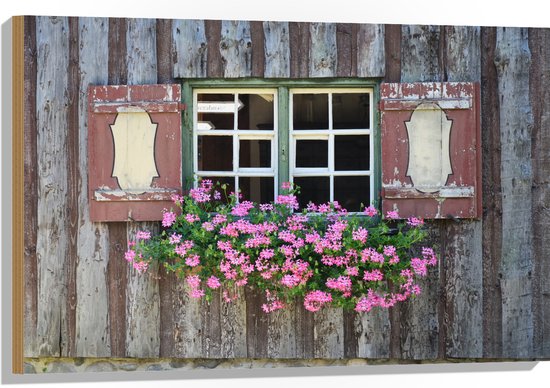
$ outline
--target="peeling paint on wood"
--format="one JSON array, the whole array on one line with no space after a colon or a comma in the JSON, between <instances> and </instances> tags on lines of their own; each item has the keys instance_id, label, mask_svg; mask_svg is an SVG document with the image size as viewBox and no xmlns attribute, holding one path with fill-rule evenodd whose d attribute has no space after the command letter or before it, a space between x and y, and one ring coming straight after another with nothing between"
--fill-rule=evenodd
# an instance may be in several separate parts
<instances>
[{"instance_id":1,"label":"peeling paint on wood","mask_svg":"<svg viewBox=\"0 0 550 388\"><path fill-rule=\"evenodd\" d=\"M207 76L207 53L215 48L211 48L207 51L207 41L204 21L194 20L174 20L172 23L172 38L174 43L175 59L173 74L175 78L202 78Z\"/></svg>"},{"instance_id":2,"label":"peeling paint on wood","mask_svg":"<svg viewBox=\"0 0 550 388\"><path fill-rule=\"evenodd\" d=\"M309 56L310 58L309 77L333 77L336 75L337 67L337 54L336 31L336 23L309 23L309 30L311 43Z\"/></svg>"},{"instance_id":3,"label":"peeling paint on wood","mask_svg":"<svg viewBox=\"0 0 550 388\"><path fill-rule=\"evenodd\" d=\"M252 46L250 26L250 22L240 21L222 21L221 26L221 38L219 48L223 64L223 73L225 78L251 77L252 71Z\"/></svg>"},{"instance_id":4,"label":"peeling paint on wood","mask_svg":"<svg viewBox=\"0 0 550 388\"><path fill-rule=\"evenodd\" d=\"M67 72L69 61L68 53L69 37L68 19L64 17L36 17L37 53L37 122L38 178L37 249L38 271L37 336L37 354L60 356L65 354L68 341L66 315L67 302L65 268L68 248L67 213L67 148L66 140L68 128L67 121L67 107L68 81Z\"/></svg>"},{"instance_id":5,"label":"peeling paint on wood","mask_svg":"<svg viewBox=\"0 0 550 388\"><path fill-rule=\"evenodd\" d=\"M385 73L386 58L385 49L385 26L382 24L360 24L357 36L358 45L357 54L357 76L362 77L383 77Z\"/></svg>"},{"instance_id":6,"label":"peeling paint on wood","mask_svg":"<svg viewBox=\"0 0 550 388\"><path fill-rule=\"evenodd\" d=\"M290 75L290 37L289 22L269 22L265 21L263 25L265 40L265 66L264 77L269 78L288 78Z\"/></svg>"},{"instance_id":7,"label":"peeling paint on wood","mask_svg":"<svg viewBox=\"0 0 550 388\"><path fill-rule=\"evenodd\" d=\"M343 309L334 307L326 307L314 313L314 358L321 358L340 359L344 357L344 328Z\"/></svg>"}]
</instances>

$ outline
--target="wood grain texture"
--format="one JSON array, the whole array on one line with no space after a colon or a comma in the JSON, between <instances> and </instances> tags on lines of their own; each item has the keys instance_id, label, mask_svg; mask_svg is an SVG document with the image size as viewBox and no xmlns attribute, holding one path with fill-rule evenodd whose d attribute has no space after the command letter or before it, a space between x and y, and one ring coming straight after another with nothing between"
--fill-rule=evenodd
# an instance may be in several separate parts
<instances>
[{"instance_id":1,"label":"wood grain texture","mask_svg":"<svg viewBox=\"0 0 550 388\"><path fill-rule=\"evenodd\" d=\"M194 299L190 297L184 280L180 279L175 286L174 309L177 313L175 314L174 325L175 347L174 345L175 356L184 358L201 357L202 353L202 329L201 304L200 300Z\"/></svg>"},{"instance_id":2,"label":"wood grain texture","mask_svg":"<svg viewBox=\"0 0 550 388\"><path fill-rule=\"evenodd\" d=\"M221 307L221 340L222 348L221 350L223 358L232 358L247 357L248 352L247 345L247 303L245 300L245 294L242 288L230 290L231 295L237 295L236 299L230 303L222 302Z\"/></svg>"},{"instance_id":3,"label":"wood grain texture","mask_svg":"<svg viewBox=\"0 0 550 388\"><path fill-rule=\"evenodd\" d=\"M24 290L24 330L23 353L24 357L37 357L36 337L37 317L37 302L38 298L37 279L38 264L37 259L37 207L38 203L37 138L36 84L37 74L36 22L34 17L26 16L24 20L24 132L24 154L23 158L24 180Z\"/></svg>"},{"instance_id":4,"label":"wood grain texture","mask_svg":"<svg viewBox=\"0 0 550 388\"><path fill-rule=\"evenodd\" d=\"M217 20L205 20L205 32L207 40L207 76L213 78L218 78L223 76L223 64L220 51L221 31L222 28L221 21Z\"/></svg>"},{"instance_id":5,"label":"wood grain texture","mask_svg":"<svg viewBox=\"0 0 550 388\"><path fill-rule=\"evenodd\" d=\"M340 359L344 357L344 324L343 309L334 307L326 307L314 313L314 358L319 358Z\"/></svg>"},{"instance_id":6,"label":"wood grain texture","mask_svg":"<svg viewBox=\"0 0 550 388\"><path fill-rule=\"evenodd\" d=\"M250 21L250 40L251 48L250 46L251 54L251 77L263 77L265 70L265 36L263 26L263 22L259 21Z\"/></svg>"},{"instance_id":7,"label":"wood grain texture","mask_svg":"<svg viewBox=\"0 0 550 388\"><path fill-rule=\"evenodd\" d=\"M294 307L296 338L296 354L297 358L314 358L314 313L306 310L303 304L303 299L299 299L296 303Z\"/></svg>"},{"instance_id":8,"label":"wood grain texture","mask_svg":"<svg viewBox=\"0 0 550 388\"><path fill-rule=\"evenodd\" d=\"M289 22L270 22L266 21L263 22L265 53L265 68L263 76L267 78L288 78L290 75L290 37Z\"/></svg>"},{"instance_id":9,"label":"wood grain texture","mask_svg":"<svg viewBox=\"0 0 550 388\"><path fill-rule=\"evenodd\" d=\"M444 286L445 300L445 334L446 356L460 358L478 358L482 356L483 346L483 308L483 286L482 221L463 221L459 223L447 223L445 229L445 249L442 253L445 259L445 282ZM463 82L468 81L477 82L481 81L481 54L480 27L445 27L445 72L448 82Z\"/></svg>"},{"instance_id":10,"label":"wood grain texture","mask_svg":"<svg viewBox=\"0 0 550 388\"><path fill-rule=\"evenodd\" d=\"M67 130L67 210L66 229L68 233L67 257L65 267L67 304L66 311L67 333L67 341L66 356L72 357L76 356L76 323L77 287L76 282L78 238L78 225L79 213L74 209L78 209L78 199L80 188L79 182L80 178L79 165L79 131ZM78 105L79 99L79 37L78 18L70 17L68 21L69 33L69 62L67 71L68 75L68 92L66 97L67 109L67 125L70 129L79 127L79 109Z\"/></svg>"},{"instance_id":11,"label":"wood grain texture","mask_svg":"<svg viewBox=\"0 0 550 388\"><path fill-rule=\"evenodd\" d=\"M109 55L108 61L109 75L109 85L121 85L127 83L127 55L122 54L127 52L126 36L127 34L127 19L121 18L109 18L109 53L119 53L119 55Z\"/></svg>"},{"instance_id":12,"label":"wood grain texture","mask_svg":"<svg viewBox=\"0 0 550 388\"><path fill-rule=\"evenodd\" d=\"M383 77L385 74L386 61L385 56L385 26L382 24L360 24L357 36L358 47L357 52L357 76L362 77Z\"/></svg>"},{"instance_id":13,"label":"wood grain texture","mask_svg":"<svg viewBox=\"0 0 550 388\"><path fill-rule=\"evenodd\" d=\"M108 78L108 32L109 22L107 18L79 18L79 65L78 110L78 161L75 161L79 172L75 183L78 188L78 220L76 285L77 289L76 330L76 355L84 357L106 357L111 355L109 311L109 294L107 270L109 258L109 232L107 224L93 223L90 220L88 198L88 192L82 182L86 180L88 169L87 147L88 129L88 108L87 89L89 85L107 84ZM123 257L114 257L114 261Z\"/></svg>"},{"instance_id":14,"label":"wood grain texture","mask_svg":"<svg viewBox=\"0 0 550 388\"><path fill-rule=\"evenodd\" d=\"M337 60L338 57L337 52L336 27L336 23L309 23L309 29L311 44L309 48L310 49L309 74L310 77L334 77L336 74L338 65Z\"/></svg>"},{"instance_id":15,"label":"wood grain texture","mask_svg":"<svg viewBox=\"0 0 550 388\"><path fill-rule=\"evenodd\" d=\"M385 62L384 81L387 82L400 82L401 78L401 45L402 25L393 25L385 24L384 39Z\"/></svg>"},{"instance_id":16,"label":"wood grain texture","mask_svg":"<svg viewBox=\"0 0 550 388\"><path fill-rule=\"evenodd\" d=\"M388 309L380 309L371 310L369 313L357 314L355 317L354 324L357 337L357 357L362 358L390 358L391 354L390 349L390 345L391 327Z\"/></svg>"},{"instance_id":17,"label":"wood grain texture","mask_svg":"<svg viewBox=\"0 0 550 388\"><path fill-rule=\"evenodd\" d=\"M501 185L503 194L502 203L502 258L500 270L502 274L501 284L502 298L502 325L503 357L527 357L533 353L532 278L533 263L532 236L533 231L531 218L532 200L531 193L533 180L531 160L531 135L533 119L529 96L529 66L531 57L528 45L527 29L511 28L497 28L495 58L494 62L497 70L500 104L500 140L503 157L501 161Z\"/></svg>"},{"instance_id":18,"label":"wood grain texture","mask_svg":"<svg viewBox=\"0 0 550 388\"><path fill-rule=\"evenodd\" d=\"M411 25L402 25L401 66L401 82L443 81L443 70L441 66L440 53L440 36L441 34L439 26Z\"/></svg>"},{"instance_id":19,"label":"wood grain texture","mask_svg":"<svg viewBox=\"0 0 550 388\"><path fill-rule=\"evenodd\" d=\"M310 32L310 24L302 22L299 23L295 22L290 22L289 25L290 59L290 78L303 78L308 77L311 59L310 54L311 39Z\"/></svg>"},{"instance_id":20,"label":"wood grain texture","mask_svg":"<svg viewBox=\"0 0 550 388\"><path fill-rule=\"evenodd\" d=\"M502 357L502 308L500 282L500 263L502 255L502 192L500 174L501 156L500 135L500 109L498 89L497 74L494 63L496 43L496 29L482 27L481 32L481 99L482 153L483 227L482 237L483 245L483 357Z\"/></svg>"},{"instance_id":21,"label":"wood grain texture","mask_svg":"<svg viewBox=\"0 0 550 388\"><path fill-rule=\"evenodd\" d=\"M158 280L158 263L151 264L145 273L138 273L132 267L127 265L126 313L126 357L132 357L149 358L159 357L160 351L160 329L159 320L160 316ZM127 241L134 241L135 234L139 230L147 230L154 234L159 232L158 222L129 222L127 225Z\"/></svg>"},{"instance_id":22,"label":"wood grain texture","mask_svg":"<svg viewBox=\"0 0 550 388\"><path fill-rule=\"evenodd\" d=\"M264 311L261 308L262 303L264 303L264 296L262 292L254 288L247 287L244 291L244 294L246 298L246 331L247 357L252 358L267 358L268 332L268 318Z\"/></svg>"},{"instance_id":23,"label":"wood grain texture","mask_svg":"<svg viewBox=\"0 0 550 388\"><path fill-rule=\"evenodd\" d=\"M173 74L174 78L202 78L207 76L208 64L208 53L217 49L207 45L205 22L197 20L172 20L172 39L174 44L175 60L173 67Z\"/></svg>"},{"instance_id":24,"label":"wood grain texture","mask_svg":"<svg viewBox=\"0 0 550 388\"><path fill-rule=\"evenodd\" d=\"M251 77L252 73L252 45L250 23L245 21L222 21L221 26L221 38L219 46L223 67L223 74L225 78Z\"/></svg>"},{"instance_id":25,"label":"wood grain texture","mask_svg":"<svg viewBox=\"0 0 550 388\"><path fill-rule=\"evenodd\" d=\"M156 19L156 43L157 59L156 57L157 65L157 83L173 83L173 70L175 65L174 56L174 52L172 40L172 20L168 19Z\"/></svg>"},{"instance_id":26,"label":"wood grain texture","mask_svg":"<svg viewBox=\"0 0 550 388\"><path fill-rule=\"evenodd\" d=\"M530 82L529 87L531 104L533 112L532 151L533 185L532 196L533 245L534 277L533 285L534 345L534 355L541 358L550 353L550 263L547 259L550 255L550 242L545 231L550 230L550 133L550 97L549 93L550 83L550 29L531 28L529 32L529 46L531 53Z\"/></svg>"},{"instance_id":27,"label":"wood grain texture","mask_svg":"<svg viewBox=\"0 0 550 388\"><path fill-rule=\"evenodd\" d=\"M65 264L67 259L69 234L66 229L68 205L67 200L67 107L68 81L67 72L69 61L69 32L68 19L63 17L36 17L37 53L37 121L38 207L37 251L38 271L37 339L38 355L60 356L65 355L67 350L67 332L66 311L67 305Z\"/></svg>"},{"instance_id":28,"label":"wood grain texture","mask_svg":"<svg viewBox=\"0 0 550 388\"><path fill-rule=\"evenodd\" d=\"M200 308L202 325L201 329L202 339L202 346L201 353L202 357L211 358L222 358L222 339L221 335L222 331L221 325L222 303L221 293L219 289L213 291L213 295L211 301L202 300Z\"/></svg>"},{"instance_id":29,"label":"wood grain texture","mask_svg":"<svg viewBox=\"0 0 550 388\"><path fill-rule=\"evenodd\" d=\"M152 265L145 274L139 274L132 268L128 267L127 277L128 281L126 293L126 354L131 357L158 357L160 352L160 328L159 324L160 310L158 275L158 265ZM127 24L126 44L127 54L127 77L129 85L142 84L155 84L157 79L156 19L128 19ZM133 241L133 237L138 230L150 230L153 234L159 230L159 222L128 222L127 227L127 241Z\"/></svg>"},{"instance_id":30,"label":"wood grain texture","mask_svg":"<svg viewBox=\"0 0 550 388\"><path fill-rule=\"evenodd\" d=\"M290 305L283 309L272 312L268 314L267 341L267 358L297 358L296 336L300 333L296 329L296 318L294 313L295 309L293 305Z\"/></svg>"},{"instance_id":31,"label":"wood grain texture","mask_svg":"<svg viewBox=\"0 0 550 388\"><path fill-rule=\"evenodd\" d=\"M357 42L357 35L353 36L353 32L351 23L336 23L336 30L337 54L337 64L336 75L340 77L350 77L352 73L352 68L356 73L356 69L352 64L352 59L353 57L357 58L357 51L352 51L352 42ZM357 50L356 43L354 48Z\"/></svg>"}]
</instances>

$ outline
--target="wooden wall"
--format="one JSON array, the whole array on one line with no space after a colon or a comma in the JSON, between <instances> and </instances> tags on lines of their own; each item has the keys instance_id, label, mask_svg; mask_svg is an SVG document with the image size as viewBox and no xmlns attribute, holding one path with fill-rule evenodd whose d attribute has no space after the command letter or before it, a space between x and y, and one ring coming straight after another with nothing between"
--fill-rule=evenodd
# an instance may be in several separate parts
<instances>
[{"instance_id":1,"label":"wooden wall","mask_svg":"<svg viewBox=\"0 0 550 388\"><path fill-rule=\"evenodd\" d=\"M550 220L550 30L542 29L350 24L43 17L25 17L25 356L240 358L376 358L405 360L468 358L549 358L550 354L550 241L546 236ZM178 78L203 78L208 77L306 78L311 77L377 77L387 82L442 81L478 81L482 86L483 218L477 221L440 221L430 223L431 237L438 246L441 262L424 283L422 296L388 311L375 311L364 315L333 308L313 315L299 306L267 315L260 311L261 297L252 291L232 305L223 304L219 295L209 304L188 299L178 279L154 268L142 277L129 268L123 257L129 239L139 228L159 229L155 223L90 223L87 202L87 133L86 90L89 84L132 84L173 82Z\"/></svg>"}]
</instances>

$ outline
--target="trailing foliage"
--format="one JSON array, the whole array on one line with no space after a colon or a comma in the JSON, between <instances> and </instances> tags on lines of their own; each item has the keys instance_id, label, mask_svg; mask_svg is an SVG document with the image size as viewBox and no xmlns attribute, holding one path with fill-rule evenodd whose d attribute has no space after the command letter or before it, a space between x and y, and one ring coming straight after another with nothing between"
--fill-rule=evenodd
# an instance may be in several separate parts
<instances>
[{"instance_id":1,"label":"trailing foliage","mask_svg":"<svg viewBox=\"0 0 550 388\"><path fill-rule=\"evenodd\" d=\"M238 194L225 192L226 186L202 179L197 188L191 189L187 195L173 197L178 212L164 210L162 225L165 229L159 235L153 236L147 231L138 232L125 255L127 260L138 272L145 272L152 261L158 261L169 271L173 271L186 282L190 297L211 299L213 290L222 288L224 301L229 302L235 298L235 287L255 286L265 291L266 300L262 307L265 312L274 311L299 298L303 298L305 309L316 312L325 305L340 306L362 312L377 306L387 308L421 292L416 279L427 275L427 267L436 265L437 260L432 248L418 246L426 237L422 219L415 218L400 221L397 212L388 212L384 217L371 205L359 214L349 214L336 202L317 205L311 203L300 212L296 195L300 190L289 183L283 184L282 192L273 203L259 205L248 201L239 201ZM411 254L419 251L417 258Z\"/></svg>"}]
</instances>

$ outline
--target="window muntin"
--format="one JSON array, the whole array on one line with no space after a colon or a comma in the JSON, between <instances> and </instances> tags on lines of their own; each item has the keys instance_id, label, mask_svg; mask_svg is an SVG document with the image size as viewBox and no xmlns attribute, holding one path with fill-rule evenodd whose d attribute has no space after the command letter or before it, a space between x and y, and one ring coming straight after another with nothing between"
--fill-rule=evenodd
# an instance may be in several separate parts
<instances>
[{"instance_id":1,"label":"window muntin","mask_svg":"<svg viewBox=\"0 0 550 388\"><path fill-rule=\"evenodd\" d=\"M269 202L275 198L277 191L278 152L277 145L277 89L196 89L193 93L193 129L194 171L195 177L208 178L228 185L227 194L238 187L247 198L256 202Z\"/></svg>"},{"instance_id":2,"label":"window muntin","mask_svg":"<svg viewBox=\"0 0 550 388\"><path fill-rule=\"evenodd\" d=\"M321 200L337 201L350 211L359 211L360 204L368 205L374 197L373 150L374 146L373 135L373 90L369 88L336 88L326 89L296 88L289 91L290 120L289 125L290 147L290 180L303 187L301 195L301 206L310 201L317 203Z\"/></svg>"},{"instance_id":3,"label":"window muntin","mask_svg":"<svg viewBox=\"0 0 550 388\"><path fill-rule=\"evenodd\" d=\"M243 198L259 202L271 201L278 194L278 178L292 181L301 187L300 202L303 207L310 200L317 203L337 200L350 211L358 211L360 203L367 205L373 200L375 187L374 158L373 88L357 87L314 88L307 87L292 88L278 84L278 88L238 88L222 87L215 89L200 87L193 90L193 170L195 177L201 177L227 183L232 192L236 186L242 190ZM289 152L287 156L285 139L288 139ZM283 136L280 142L277 136Z\"/></svg>"}]
</instances>

